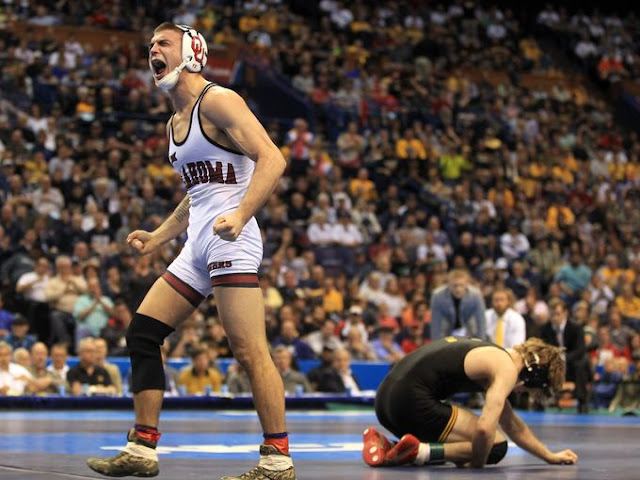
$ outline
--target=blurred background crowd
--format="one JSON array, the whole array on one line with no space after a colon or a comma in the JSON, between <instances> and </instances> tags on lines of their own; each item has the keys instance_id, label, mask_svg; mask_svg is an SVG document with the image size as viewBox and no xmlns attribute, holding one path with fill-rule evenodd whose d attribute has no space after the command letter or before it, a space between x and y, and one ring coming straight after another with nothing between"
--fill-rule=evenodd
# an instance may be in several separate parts
<instances>
[{"instance_id":1,"label":"blurred background crowd","mask_svg":"<svg viewBox=\"0 0 640 480\"><path fill-rule=\"evenodd\" d=\"M351 361L395 362L424 343L451 334L476 335L508 347L534 335L566 348L569 373L566 398L584 411L590 406L631 408L640 360L639 117L619 115L623 88L640 81L639 20L635 15L559 9L551 6L520 12L499 4L466 2L217 1L151 2L111 1L89 6L87 2L65 0L58 2L4 3L0 8L0 394L95 391L120 394L126 387L105 357L127 356L124 333L143 295L180 250L185 238L176 239L154 255L135 257L123 240L132 229L154 230L183 198L184 188L168 162L165 126L173 107L153 84L146 58L146 42L155 26L168 19L200 29L213 49L236 47L242 67L229 83L242 94L290 163L288 172L258 217L266 249L260 274L274 358L289 391L357 392L358 380L350 369ZM165 358L191 358L190 366L178 372L167 366L168 388L175 392L248 391L247 377L234 365L223 375L216 366L218 359L231 356L213 298L209 297L164 345ZM255 84L264 75L304 107L293 119L271 115ZM59 25L108 29L111 40L99 48L79 41L73 33L55 34ZM319 366L305 376L296 368L298 360L320 359ZM122 40L117 30L144 32L139 42ZM77 355L80 361L71 374L65 370L67 355Z\"/></svg>"}]
</instances>

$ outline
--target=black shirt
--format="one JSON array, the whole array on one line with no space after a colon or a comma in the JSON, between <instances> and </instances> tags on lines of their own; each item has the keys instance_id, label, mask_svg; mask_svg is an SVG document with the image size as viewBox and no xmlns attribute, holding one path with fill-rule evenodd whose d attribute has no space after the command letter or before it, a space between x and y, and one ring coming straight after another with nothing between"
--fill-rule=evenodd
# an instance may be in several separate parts
<instances>
[{"instance_id":1,"label":"black shirt","mask_svg":"<svg viewBox=\"0 0 640 480\"><path fill-rule=\"evenodd\" d=\"M108 386L112 384L112 382L109 373L103 368L98 366L94 367L93 373L90 376L86 369L79 364L77 364L68 371L67 376L67 380L71 386L74 382L78 382L82 384L95 385L101 385Z\"/></svg>"}]
</instances>

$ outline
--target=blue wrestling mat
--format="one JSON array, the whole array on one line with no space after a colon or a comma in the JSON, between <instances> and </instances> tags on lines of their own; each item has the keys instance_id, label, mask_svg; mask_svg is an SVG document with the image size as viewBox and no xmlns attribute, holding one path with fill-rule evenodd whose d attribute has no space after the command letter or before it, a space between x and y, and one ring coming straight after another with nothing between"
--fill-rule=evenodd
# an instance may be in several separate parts
<instances>
[{"instance_id":1,"label":"blue wrestling mat","mask_svg":"<svg viewBox=\"0 0 640 480\"><path fill-rule=\"evenodd\" d=\"M474 478L490 474L492 478L529 478L544 479L569 478L574 479L637 478L640 429L640 418L524 412L520 415L552 450L573 449L581 457L577 466L549 466L511 444L505 461L497 466L478 471L462 470L451 467L372 469L363 464L361 458L361 435L366 426L377 424L373 411L293 411L287 415L291 436L291 451L297 466L298 477L305 480L323 479L327 478L369 480ZM0 449L3 459L0 463L0 479L63 478L100 478L84 466L85 458L91 456L111 456L124 445L126 431L133 422L133 412L115 411L39 411L0 411ZM158 451L161 462L161 478L197 478L216 479L223 475L236 474L251 467L257 459L257 446L261 440L260 427L256 413L244 411L168 411L163 413L160 428L163 434Z\"/></svg>"}]
</instances>

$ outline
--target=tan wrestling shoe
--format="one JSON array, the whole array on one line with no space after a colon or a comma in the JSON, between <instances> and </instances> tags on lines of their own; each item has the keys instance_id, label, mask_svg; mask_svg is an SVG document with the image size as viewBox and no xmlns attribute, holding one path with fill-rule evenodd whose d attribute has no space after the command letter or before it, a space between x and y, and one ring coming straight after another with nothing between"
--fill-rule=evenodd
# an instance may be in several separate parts
<instances>
[{"instance_id":1,"label":"tan wrestling shoe","mask_svg":"<svg viewBox=\"0 0 640 480\"><path fill-rule=\"evenodd\" d=\"M295 469L293 466L281 471L271 470L266 469L260 466L257 466L251 470L238 476L225 476L220 479L223 480L297 480ZM260 456L280 455L285 456L278 451L273 445L260 445Z\"/></svg>"},{"instance_id":2,"label":"tan wrestling shoe","mask_svg":"<svg viewBox=\"0 0 640 480\"><path fill-rule=\"evenodd\" d=\"M154 477L159 474L158 461L140 456L134 455L126 451L123 451L112 457L108 458L89 458L86 463L93 471L109 477L123 477L127 476L142 477ZM132 428L128 433L127 438L128 442L133 444L155 449L155 445L147 442L135 435L135 429Z\"/></svg>"}]
</instances>

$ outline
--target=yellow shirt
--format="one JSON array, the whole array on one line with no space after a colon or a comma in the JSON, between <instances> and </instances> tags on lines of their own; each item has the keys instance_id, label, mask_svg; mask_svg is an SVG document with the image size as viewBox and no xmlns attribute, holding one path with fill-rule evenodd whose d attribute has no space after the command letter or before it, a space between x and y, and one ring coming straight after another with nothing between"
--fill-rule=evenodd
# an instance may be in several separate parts
<instances>
[{"instance_id":1,"label":"yellow shirt","mask_svg":"<svg viewBox=\"0 0 640 480\"><path fill-rule=\"evenodd\" d=\"M534 178L528 177L520 177L517 182L519 187L525 194L528 199L534 198L538 189L540 182Z\"/></svg>"},{"instance_id":2,"label":"yellow shirt","mask_svg":"<svg viewBox=\"0 0 640 480\"><path fill-rule=\"evenodd\" d=\"M264 305L273 309L279 309L283 304L283 299L279 291L275 287L269 286L264 296Z\"/></svg>"},{"instance_id":3,"label":"yellow shirt","mask_svg":"<svg viewBox=\"0 0 640 480\"><path fill-rule=\"evenodd\" d=\"M624 181L627 177L627 165L620 163L610 163L608 166L610 174L613 179L617 181Z\"/></svg>"},{"instance_id":4,"label":"yellow shirt","mask_svg":"<svg viewBox=\"0 0 640 480\"><path fill-rule=\"evenodd\" d=\"M510 189L506 189L502 191L503 197L503 201L505 206L512 208L515 206L515 199L513 194ZM490 202L494 203L496 196L498 193L493 187L489 192L487 197Z\"/></svg>"},{"instance_id":5,"label":"yellow shirt","mask_svg":"<svg viewBox=\"0 0 640 480\"><path fill-rule=\"evenodd\" d=\"M368 179L363 181L356 178L351 180L350 179L349 191L352 196L356 198L361 197L367 200L371 200L375 199L377 195L376 188L374 182Z\"/></svg>"},{"instance_id":6,"label":"yellow shirt","mask_svg":"<svg viewBox=\"0 0 640 480\"><path fill-rule=\"evenodd\" d=\"M564 217L564 225L572 225L575 221L575 217L572 211L568 207L562 206L551 206L548 210L547 214L546 225L549 229L554 229L558 227L558 220L561 212Z\"/></svg>"},{"instance_id":7,"label":"yellow shirt","mask_svg":"<svg viewBox=\"0 0 640 480\"><path fill-rule=\"evenodd\" d=\"M539 61L542 55L542 52L534 41L526 39L520 40L520 48L522 52L524 57L531 60L535 62Z\"/></svg>"},{"instance_id":8,"label":"yellow shirt","mask_svg":"<svg viewBox=\"0 0 640 480\"><path fill-rule=\"evenodd\" d=\"M535 178L538 178L546 176L547 172L547 167L541 163L534 163L530 164L530 175Z\"/></svg>"},{"instance_id":9,"label":"yellow shirt","mask_svg":"<svg viewBox=\"0 0 640 480\"><path fill-rule=\"evenodd\" d=\"M280 30L280 26L279 22L278 15L270 11L266 11L262 16L260 20L261 23L267 32L271 34L276 34Z\"/></svg>"},{"instance_id":10,"label":"yellow shirt","mask_svg":"<svg viewBox=\"0 0 640 480\"><path fill-rule=\"evenodd\" d=\"M407 149L412 148L415 152L417 157L423 160L427 160L427 153L426 149L424 145L421 141L417 139L413 139L409 141L403 138L402 138L397 141L396 146L396 154L399 158L404 159L408 158L409 154Z\"/></svg>"},{"instance_id":11,"label":"yellow shirt","mask_svg":"<svg viewBox=\"0 0 640 480\"><path fill-rule=\"evenodd\" d=\"M34 184L38 184L43 177L48 175L48 168L46 163L38 163L32 160L27 160L25 163L25 168L30 174L29 179L29 183Z\"/></svg>"},{"instance_id":12,"label":"yellow shirt","mask_svg":"<svg viewBox=\"0 0 640 480\"><path fill-rule=\"evenodd\" d=\"M247 33L255 30L260 26L260 22L257 18L250 16L242 16L239 21L239 28L243 33Z\"/></svg>"},{"instance_id":13,"label":"yellow shirt","mask_svg":"<svg viewBox=\"0 0 640 480\"><path fill-rule=\"evenodd\" d=\"M619 278L624 272L624 270L620 268L615 269L611 269L608 267L603 267L601 271L601 275L603 279L609 286L613 286L617 283Z\"/></svg>"},{"instance_id":14,"label":"yellow shirt","mask_svg":"<svg viewBox=\"0 0 640 480\"><path fill-rule=\"evenodd\" d=\"M364 31L368 32L372 31L372 29L371 24L366 21L358 20L354 20L350 25L351 31L354 33L358 33Z\"/></svg>"},{"instance_id":15,"label":"yellow shirt","mask_svg":"<svg viewBox=\"0 0 640 480\"><path fill-rule=\"evenodd\" d=\"M334 289L329 292L323 295L323 308L327 313L340 312L344 311L344 302L342 294L338 290Z\"/></svg>"},{"instance_id":16,"label":"yellow shirt","mask_svg":"<svg viewBox=\"0 0 640 480\"><path fill-rule=\"evenodd\" d=\"M574 178L571 172L568 168L564 168L559 166L552 167L552 177L559 179L564 183L569 184L573 184Z\"/></svg>"},{"instance_id":17,"label":"yellow shirt","mask_svg":"<svg viewBox=\"0 0 640 480\"><path fill-rule=\"evenodd\" d=\"M220 391L222 380L222 375L215 369L209 368L205 374L201 376L195 376L193 367L191 365L182 369L179 375L178 381L178 385L186 387L186 392L191 395L200 393L204 393L207 386L211 386L211 391Z\"/></svg>"},{"instance_id":18,"label":"yellow shirt","mask_svg":"<svg viewBox=\"0 0 640 480\"><path fill-rule=\"evenodd\" d=\"M146 168L147 172L151 178L155 181L159 178L164 184L170 184L175 177L175 172L172 167L167 164L163 163L162 165L149 164Z\"/></svg>"},{"instance_id":19,"label":"yellow shirt","mask_svg":"<svg viewBox=\"0 0 640 480\"><path fill-rule=\"evenodd\" d=\"M628 317L640 318L640 297L634 296L631 300L627 300L621 296L616 297L616 304L619 308L620 312L623 316Z\"/></svg>"}]
</instances>

